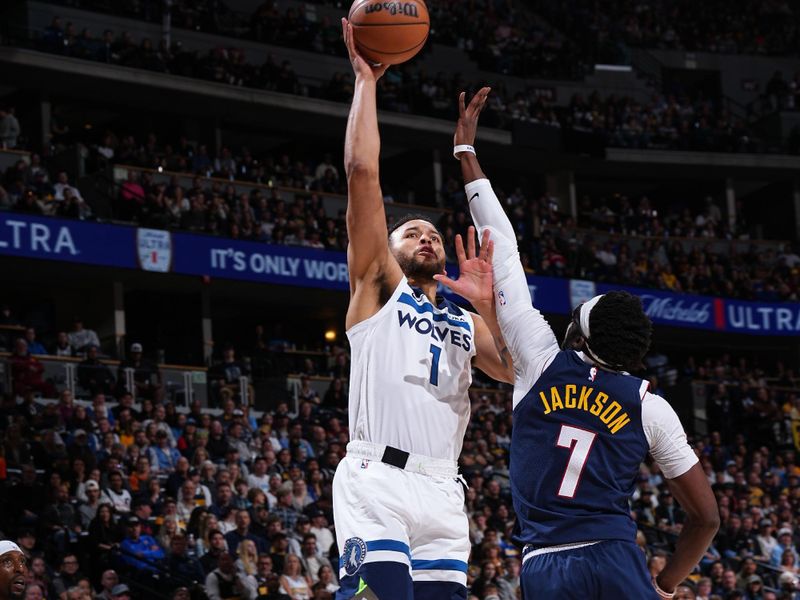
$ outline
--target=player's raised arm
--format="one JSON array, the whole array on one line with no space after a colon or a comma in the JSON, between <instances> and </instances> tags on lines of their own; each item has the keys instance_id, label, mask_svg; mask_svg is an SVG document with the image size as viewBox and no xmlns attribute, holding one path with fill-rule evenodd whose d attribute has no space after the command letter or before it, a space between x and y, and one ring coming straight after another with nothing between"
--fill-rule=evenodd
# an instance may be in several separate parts
<instances>
[{"instance_id":1,"label":"player's raised arm","mask_svg":"<svg viewBox=\"0 0 800 600\"><path fill-rule=\"evenodd\" d=\"M493 264L494 281L493 285L496 316L501 330L512 356L516 373L517 389L529 389L559 349L557 341L550 327L538 310L533 307L526 277L519 257L515 231L481 168L474 150L474 144L479 116L486 102L490 89L484 86L466 107L464 92L459 97L459 119L454 138L455 155L460 161L471 214L481 237L488 231L494 245ZM487 322L493 317L489 312L484 317ZM519 399L515 392L515 402Z\"/></svg>"},{"instance_id":2,"label":"player's raised arm","mask_svg":"<svg viewBox=\"0 0 800 600\"><path fill-rule=\"evenodd\" d=\"M495 310L492 267L493 243L489 239L489 230L484 231L479 253L476 252L475 239L475 227L469 226L467 236L467 250L460 234L456 236L455 247L458 260L459 276L456 281L444 275L433 275L435 279L469 301L480 315L474 315L477 350L474 365L494 379L513 384L515 380L513 362L511 355L498 324Z\"/></svg>"},{"instance_id":3,"label":"player's raised arm","mask_svg":"<svg viewBox=\"0 0 800 600\"><path fill-rule=\"evenodd\" d=\"M687 516L676 544L676 550L654 582L661 597L668 598L678 585L688 577L705 553L718 530L720 519L716 498L694 452L688 444L685 432L674 409L662 397L646 392L642 404L642 421L651 454L663 473L670 490Z\"/></svg>"},{"instance_id":4,"label":"player's raised arm","mask_svg":"<svg viewBox=\"0 0 800 600\"><path fill-rule=\"evenodd\" d=\"M353 100L347 126L345 142L344 165L348 183L348 202L346 218L349 241L348 256L351 296L355 296L361 283L368 278L373 281L389 262L395 285L402 277L401 270L389 253L387 242L387 227L379 178L380 141L377 118L376 95L376 83L386 70L387 66L370 66L358 53L354 45L352 28L346 19L342 19L343 33L349 56L356 77ZM348 316L350 323L357 322L369 315L371 309L367 307L367 314L355 317L354 321ZM357 312L360 306L371 302L358 302L350 304Z\"/></svg>"}]
</instances>

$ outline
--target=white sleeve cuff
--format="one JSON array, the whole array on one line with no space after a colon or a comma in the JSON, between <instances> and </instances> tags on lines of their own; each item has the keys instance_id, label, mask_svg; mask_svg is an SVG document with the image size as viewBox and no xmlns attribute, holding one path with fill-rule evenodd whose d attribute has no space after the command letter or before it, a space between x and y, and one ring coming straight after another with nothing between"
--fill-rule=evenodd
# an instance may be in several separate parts
<instances>
[{"instance_id":1,"label":"white sleeve cuff","mask_svg":"<svg viewBox=\"0 0 800 600\"><path fill-rule=\"evenodd\" d=\"M650 448L650 452L656 462L667 479L673 479L685 473L698 462L698 458L688 443L685 431L675 411L664 398L648 392L644 396L642 404L642 422L644 433Z\"/></svg>"}]
</instances>

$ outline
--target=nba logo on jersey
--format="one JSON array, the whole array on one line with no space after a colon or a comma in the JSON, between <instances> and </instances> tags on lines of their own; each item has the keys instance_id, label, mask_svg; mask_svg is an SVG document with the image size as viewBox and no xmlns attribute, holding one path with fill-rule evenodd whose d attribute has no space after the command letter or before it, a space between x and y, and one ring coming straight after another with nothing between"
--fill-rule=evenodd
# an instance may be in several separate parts
<instances>
[{"instance_id":1,"label":"nba logo on jersey","mask_svg":"<svg viewBox=\"0 0 800 600\"><path fill-rule=\"evenodd\" d=\"M356 573L364 562L367 552L366 544L361 538L353 537L346 540L342 553L341 558L342 565L347 575L351 576Z\"/></svg>"},{"instance_id":2,"label":"nba logo on jersey","mask_svg":"<svg viewBox=\"0 0 800 600\"><path fill-rule=\"evenodd\" d=\"M592 367L590 370L589 375L589 381L594 382L598 371L596 367Z\"/></svg>"},{"instance_id":3,"label":"nba logo on jersey","mask_svg":"<svg viewBox=\"0 0 800 600\"><path fill-rule=\"evenodd\" d=\"M362 459L360 468L363 469L367 469L369 465L369 460L367 459Z\"/></svg>"},{"instance_id":4,"label":"nba logo on jersey","mask_svg":"<svg viewBox=\"0 0 800 600\"><path fill-rule=\"evenodd\" d=\"M502 306L506 305L507 299L506 301L505 295L503 290L500 290L498 293L499 304Z\"/></svg>"}]
</instances>

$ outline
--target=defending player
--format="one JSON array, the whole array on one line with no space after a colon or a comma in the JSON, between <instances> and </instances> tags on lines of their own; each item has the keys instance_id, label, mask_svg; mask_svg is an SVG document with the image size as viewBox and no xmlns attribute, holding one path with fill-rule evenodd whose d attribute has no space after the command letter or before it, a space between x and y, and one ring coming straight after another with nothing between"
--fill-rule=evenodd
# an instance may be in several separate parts
<instances>
[{"instance_id":1,"label":"defending player","mask_svg":"<svg viewBox=\"0 0 800 600\"><path fill-rule=\"evenodd\" d=\"M626 373L639 368L650 343L651 324L636 296L616 291L593 298L575 309L561 349L548 324L533 305L518 253L515 232L477 161L473 145L479 115L490 89L484 87L465 109L463 93L460 98L460 116L455 137L456 155L460 158L471 212L485 245L493 244L493 277L485 274L478 292L474 276L465 285L442 276L435 277L481 309L494 296L498 322L512 355L516 371L510 469L512 492L521 542L525 544L521 580L525 600L613 599L630 598L641 600L672 597L673 591L698 563L718 529L719 517L715 498L675 412L664 399L647 391L648 383ZM674 554L655 582L649 578L643 554L635 544L636 526L627 507L640 466L648 453L656 460L687 516ZM464 254L461 239L455 240L461 261Z\"/></svg>"},{"instance_id":2,"label":"defending player","mask_svg":"<svg viewBox=\"0 0 800 600\"><path fill-rule=\"evenodd\" d=\"M364 581L380 600L446 600L466 597L466 571L470 547L462 484L458 480L457 461L471 410L468 398L472 363L493 378L513 382L513 370L483 319L437 297L433 275L444 272L445 256L441 236L434 225L423 218L404 219L389 231L386 222L378 174L380 144L376 105L376 82L386 67L371 67L355 52L350 26L343 20L344 36L356 76L355 91L346 133L345 165L348 181L348 260L351 296L345 324L352 351L349 405L351 441L335 475L333 494L337 539L341 554L339 599L350 599ZM493 318L497 339L502 339Z\"/></svg>"},{"instance_id":3,"label":"defending player","mask_svg":"<svg viewBox=\"0 0 800 600\"><path fill-rule=\"evenodd\" d=\"M25 596L26 582L26 578L28 574L27 559L17 544L8 540L2 540L0 543L0 600L20 600Z\"/></svg>"}]
</instances>

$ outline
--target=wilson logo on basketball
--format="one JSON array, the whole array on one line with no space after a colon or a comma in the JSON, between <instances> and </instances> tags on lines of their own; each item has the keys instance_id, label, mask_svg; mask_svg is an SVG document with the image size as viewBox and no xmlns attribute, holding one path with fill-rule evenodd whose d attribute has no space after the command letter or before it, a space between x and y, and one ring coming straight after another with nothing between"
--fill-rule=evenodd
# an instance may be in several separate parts
<instances>
[{"instance_id":1,"label":"wilson logo on basketball","mask_svg":"<svg viewBox=\"0 0 800 600\"><path fill-rule=\"evenodd\" d=\"M378 2L367 5L364 9L365 14L377 13L385 10L392 15L401 15L413 17L418 17L418 9L416 3L406 2Z\"/></svg>"}]
</instances>

